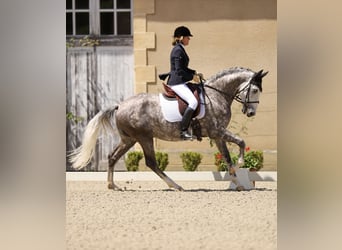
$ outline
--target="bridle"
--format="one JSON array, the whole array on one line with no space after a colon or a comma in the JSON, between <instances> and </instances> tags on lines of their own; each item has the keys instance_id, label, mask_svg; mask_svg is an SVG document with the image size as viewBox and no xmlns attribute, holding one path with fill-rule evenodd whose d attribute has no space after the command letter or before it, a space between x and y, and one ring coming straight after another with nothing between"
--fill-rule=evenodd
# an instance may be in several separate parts
<instances>
[{"instance_id":1,"label":"bridle","mask_svg":"<svg viewBox=\"0 0 342 250\"><path fill-rule=\"evenodd\" d=\"M237 92L234 98L237 102L244 104L242 105L253 103L259 103L259 101L249 101L249 96L251 88L252 83L251 85L250 81L245 87ZM242 100L239 94L244 91L246 90L247 88L247 91L245 101Z\"/></svg>"}]
</instances>

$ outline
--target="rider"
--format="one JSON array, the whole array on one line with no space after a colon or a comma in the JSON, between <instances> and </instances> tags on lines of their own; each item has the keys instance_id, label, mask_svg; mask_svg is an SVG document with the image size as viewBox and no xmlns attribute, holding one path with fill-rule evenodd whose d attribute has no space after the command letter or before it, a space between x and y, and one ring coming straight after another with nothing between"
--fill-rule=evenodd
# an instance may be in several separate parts
<instances>
[{"instance_id":1,"label":"rider","mask_svg":"<svg viewBox=\"0 0 342 250\"><path fill-rule=\"evenodd\" d=\"M192 135L188 133L188 128L190 124L192 117L193 113L196 109L198 105L198 102L192 92L187 86L188 81L200 82L200 78L201 74L197 74L195 70L188 68L189 58L185 50L185 46L189 45L190 38L192 35L189 29L184 26L180 26L175 29L173 39L172 45L174 46L172 50L170 55L170 59L171 69L169 78L167 83L174 92L189 104L185 111L183 115L182 120L180 124L180 135L182 139L187 140L192 139Z\"/></svg>"}]
</instances>

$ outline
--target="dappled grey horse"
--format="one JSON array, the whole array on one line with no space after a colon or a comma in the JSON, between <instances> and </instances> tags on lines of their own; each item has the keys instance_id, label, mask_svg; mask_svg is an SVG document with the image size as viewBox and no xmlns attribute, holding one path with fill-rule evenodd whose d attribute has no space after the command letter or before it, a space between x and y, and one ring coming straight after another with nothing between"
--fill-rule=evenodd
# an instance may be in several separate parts
<instances>
[{"instance_id":1,"label":"dappled grey horse","mask_svg":"<svg viewBox=\"0 0 342 250\"><path fill-rule=\"evenodd\" d=\"M161 103L161 94L153 94L141 93L127 99L115 107L100 112L93 117L86 127L81 146L74 151L70 156L70 160L73 164L73 167L79 169L86 166L90 161L93 155L97 139L102 128L107 132L115 133L115 129L114 122L119 133L121 141L108 156L108 189L120 189L114 184L113 177L113 173L116 162L137 142L141 145L144 154L146 165L165 181L169 187L178 190L184 190L163 172L157 166L154 147L153 138L157 138L168 141L180 141L179 128L180 122L176 121L172 122L168 121L165 117L165 110L163 110ZM249 117L254 116L259 102L259 96L262 89L262 79L267 73L262 70L255 72L247 68L235 67L220 72L205 81L204 86L206 97L204 103L202 98L201 106L205 109L201 116L198 120L201 127L201 133L203 137L208 137L214 141L219 151L222 155L228 166L228 170L238 188L243 189L235 176L235 167L231 159L226 143L231 142L239 145L239 150L238 167L244 163L244 158L245 144L244 140L227 130L231 117L231 104L235 100L243 104L242 112Z\"/></svg>"}]
</instances>

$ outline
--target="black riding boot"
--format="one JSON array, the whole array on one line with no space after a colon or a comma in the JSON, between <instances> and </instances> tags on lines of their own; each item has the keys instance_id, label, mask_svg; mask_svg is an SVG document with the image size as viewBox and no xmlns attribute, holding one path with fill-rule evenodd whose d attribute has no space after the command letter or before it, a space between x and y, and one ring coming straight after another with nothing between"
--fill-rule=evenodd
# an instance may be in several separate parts
<instances>
[{"instance_id":1,"label":"black riding boot","mask_svg":"<svg viewBox=\"0 0 342 250\"><path fill-rule=\"evenodd\" d=\"M182 139L187 140L191 140L193 139L191 134L187 133L189 132L187 131L191 121L194 110L192 109L193 108L187 107L183 115L182 120L180 126L181 130L181 134L180 135Z\"/></svg>"}]
</instances>

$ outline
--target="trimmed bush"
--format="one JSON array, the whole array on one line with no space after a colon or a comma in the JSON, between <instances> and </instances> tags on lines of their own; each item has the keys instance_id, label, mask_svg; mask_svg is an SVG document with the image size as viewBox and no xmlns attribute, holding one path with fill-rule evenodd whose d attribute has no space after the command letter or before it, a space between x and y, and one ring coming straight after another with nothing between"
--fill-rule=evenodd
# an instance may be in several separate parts
<instances>
[{"instance_id":1,"label":"trimmed bush","mask_svg":"<svg viewBox=\"0 0 342 250\"><path fill-rule=\"evenodd\" d=\"M134 151L127 153L125 160L125 164L128 171L138 171L139 169L139 163L140 161L143 157L143 153L139 151Z\"/></svg>"},{"instance_id":2,"label":"trimmed bush","mask_svg":"<svg viewBox=\"0 0 342 250\"><path fill-rule=\"evenodd\" d=\"M168 158L168 154L166 153L160 152L156 152L155 155L157 163L158 168L162 170L163 171L165 171L166 168L169 163Z\"/></svg>"},{"instance_id":3,"label":"trimmed bush","mask_svg":"<svg viewBox=\"0 0 342 250\"><path fill-rule=\"evenodd\" d=\"M196 152L185 152L180 155L180 156L182 160L183 166L183 168L187 171L196 171L199 164L201 163L202 155Z\"/></svg>"}]
</instances>

